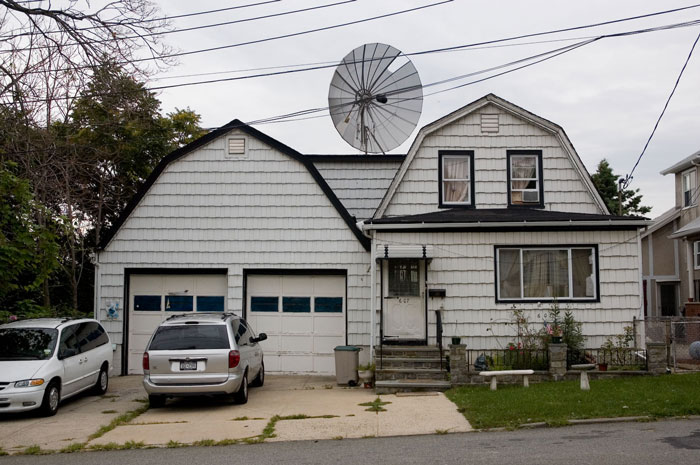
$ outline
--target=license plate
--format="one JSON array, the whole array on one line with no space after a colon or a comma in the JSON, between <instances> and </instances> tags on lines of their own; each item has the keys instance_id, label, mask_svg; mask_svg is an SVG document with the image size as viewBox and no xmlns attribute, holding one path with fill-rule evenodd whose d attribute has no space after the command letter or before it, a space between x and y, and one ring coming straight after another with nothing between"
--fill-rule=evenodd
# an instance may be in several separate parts
<instances>
[{"instance_id":1,"label":"license plate","mask_svg":"<svg viewBox=\"0 0 700 465\"><path fill-rule=\"evenodd\" d=\"M180 369L181 371L185 371L190 370L188 371L193 371L197 369L197 362L195 361L181 361L180 364Z\"/></svg>"}]
</instances>

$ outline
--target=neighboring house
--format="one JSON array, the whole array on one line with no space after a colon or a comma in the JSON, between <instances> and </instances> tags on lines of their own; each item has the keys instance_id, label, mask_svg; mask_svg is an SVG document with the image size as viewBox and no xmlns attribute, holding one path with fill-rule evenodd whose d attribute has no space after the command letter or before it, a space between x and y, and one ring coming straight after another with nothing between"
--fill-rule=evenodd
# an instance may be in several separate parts
<instances>
[{"instance_id":1,"label":"neighboring house","mask_svg":"<svg viewBox=\"0 0 700 465\"><path fill-rule=\"evenodd\" d=\"M661 172L662 175L673 174L675 181L675 207L657 217L642 235L643 272L645 301L645 315L652 317L670 317L683 315L685 301L697 299L700 294L700 214L698 186L698 164L700 164L700 150Z\"/></svg>"},{"instance_id":2,"label":"neighboring house","mask_svg":"<svg viewBox=\"0 0 700 465\"><path fill-rule=\"evenodd\" d=\"M206 310L239 312L269 338L264 347L267 371L334 373L333 348L344 343L367 347L382 343L436 344L435 310L442 309L444 337L462 336L471 348L499 347L516 336L507 325L514 307L525 309L535 325L540 325L545 311L556 301L563 309L572 308L594 347L642 315L640 231L647 223L643 218L611 216L562 128L491 94L421 129L407 155L306 156L236 120L166 157L154 171L102 244L96 275L98 313L118 347L124 373L139 373L142 350L155 326L173 312ZM123 312L110 322L107 309L119 302Z\"/></svg>"}]
</instances>

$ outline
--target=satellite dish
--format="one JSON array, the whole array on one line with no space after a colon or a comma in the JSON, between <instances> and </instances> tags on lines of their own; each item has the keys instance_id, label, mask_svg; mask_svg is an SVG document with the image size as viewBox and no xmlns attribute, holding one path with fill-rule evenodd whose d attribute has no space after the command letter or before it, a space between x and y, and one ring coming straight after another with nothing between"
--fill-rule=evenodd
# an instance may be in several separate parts
<instances>
[{"instance_id":1,"label":"satellite dish","mask_svg":"<svg viewBox=\"0 0 700 465\"><path fill-rule=\"evenodd\" d=\"M403 57L400 51L386 44L374 43L362 45L350 52L337 67L331 81L328 98L331 118L341 137L352 146L366 153L385 153L399 146L410 136L421 115L423 94L421 82L417 70L407 58Z\"/></svg>"}]
</instances>

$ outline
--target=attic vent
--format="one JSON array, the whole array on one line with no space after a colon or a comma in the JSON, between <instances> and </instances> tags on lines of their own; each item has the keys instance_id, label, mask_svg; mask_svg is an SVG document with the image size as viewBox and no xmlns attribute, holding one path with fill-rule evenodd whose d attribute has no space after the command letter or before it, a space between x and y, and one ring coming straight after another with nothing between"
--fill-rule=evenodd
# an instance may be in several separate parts
<instances>
[{"instance_id":1,"label":"attic vent","mask_svg":"<svg viewBox=\"0 0 700 465\"><path fill-rule=\"evenodd\" d=\"M481 133L499 133L499 114L481 114Z\"/></svg>"},{"instance_id":2,"label":"attic vent","mask_svg":"<svg viewBox=\"0 0 700 465\"><path fill-rule=\"evenodd\" d=\"M228 141L228 156L240 156L245 155L245 138L229 138Z\"/></svg>"}]
</instances>

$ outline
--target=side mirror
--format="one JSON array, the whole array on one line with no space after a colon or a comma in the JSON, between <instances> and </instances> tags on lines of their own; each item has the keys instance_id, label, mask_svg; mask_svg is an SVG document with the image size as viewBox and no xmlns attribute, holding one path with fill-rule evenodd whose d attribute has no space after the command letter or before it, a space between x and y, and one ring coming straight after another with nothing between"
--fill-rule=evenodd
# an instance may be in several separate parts
<instances>
[{"instance_id":1,"label":"side mirror","mask_svg":"<svg viewBox=\"0 0 700 465\"><path fill-rule=\"evenodd\" d=\"M257 342L261 342L262 341L267 340L267 336L266 333L260 333L256 339L257 339Z\"/></svg>"}]
</instances>

